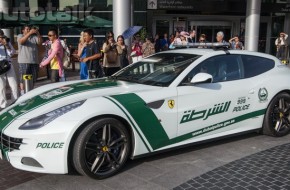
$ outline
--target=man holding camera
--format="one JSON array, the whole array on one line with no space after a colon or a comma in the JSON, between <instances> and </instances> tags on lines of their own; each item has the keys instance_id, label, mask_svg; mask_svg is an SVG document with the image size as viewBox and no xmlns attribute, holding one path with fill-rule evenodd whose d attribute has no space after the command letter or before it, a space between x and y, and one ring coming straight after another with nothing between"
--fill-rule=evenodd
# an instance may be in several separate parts
<instances>
[{"instance_id":1,"label":"man holding camera","mask_svg":"<svg viewBox=\"0 0 290 190\"><path fill-rule=\"evenodd\" d=\"M39 67L38 56L38 47L42 42L42 38L39 32L37 27L31 27L27 25L26 25L22 27L22 34L17 35L18 49L19 51L18 58L20 77L20 85L21 95L24 95L23 75L29 74L32 75L33 79L33 85L37 79L38 71Z\"/></svg>"},{"instance_id":2,"label":"man holding camera","mask_svg":"<svg viewBox=\"0 0 290 190\"><path fill-rule=\"evenodd\" d=\"M15 53L15 51L9 40L4 34L4 33L0 28L0 111L8 106L9 104L6 97L6 78L11 89L11 102L14 102L18 97L18 91L16 77L14 69L12 64L11 63L10 57Z\"/></svg>"}]
</instances>

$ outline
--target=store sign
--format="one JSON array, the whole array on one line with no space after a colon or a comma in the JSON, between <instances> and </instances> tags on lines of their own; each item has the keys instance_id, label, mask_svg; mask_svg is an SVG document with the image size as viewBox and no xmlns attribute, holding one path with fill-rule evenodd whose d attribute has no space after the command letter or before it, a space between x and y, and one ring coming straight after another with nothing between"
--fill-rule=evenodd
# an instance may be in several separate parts
<instances>
[{"instance_id":1,"label":"store sign","mask_svg":"<svg viewBox=\"0 0 290 190\"><path fill-rule=\"evenodd\" d=\"M288 13L290 13L290 3L288 4L287 4L283 7L281 8L281 12Z\"/></svg>"},{"instance_id":2,"label":"store sign","mask_svg":"<svg viewBox=\"0 0 290 190\"><path fill-rule=\"evenodd\" d=\"M172 10L191 10L195 7L193 7L194 2L193 4L192 0L147 0L147 9L155 9Z\"/></svg>"},{"instance_id":3,"label":"store sign","mask_svg":"<svg viewBox=\"0 0 290 190\"><path fill-rule=\"evenodd\" d=\"M262 12L266 12L270 13L268 12L277 13L290 13L290 3L263 3L261 9Z\"/></svg>"},{"instance_id":4,"label":"store sign","mask_svg":"<svg viewBox=\"0 0 290 190\"><path fill-rule=\"evenodd\" d=\"M158 0L158 9L175 10L192 10L194 8L193 5L192 1L188 0Z\"/></svg>"}]
</instances>

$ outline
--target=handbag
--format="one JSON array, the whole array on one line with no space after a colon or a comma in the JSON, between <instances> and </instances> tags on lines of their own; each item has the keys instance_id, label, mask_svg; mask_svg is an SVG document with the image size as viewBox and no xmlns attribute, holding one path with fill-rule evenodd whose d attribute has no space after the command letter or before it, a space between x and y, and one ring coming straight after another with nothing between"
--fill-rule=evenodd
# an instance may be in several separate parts
<instances>
[{"instance_id":1,"label":"handbag","mask_svg":"<svg viewBox=\"0 0 290 190\"><path fill-rule=\"evenodd\" d=\"M111 64L115 64L117 62L118 54L116 49L114 48L112 49L111 49L107 52L106 53L106 58L108 63Z\"/></svg>"},{"instance_id":2,"label":"handbag","mask_svg":"<svg viewBox=\"0 0 290 190\"><path fill-rule=\"evenodd\" d=\"M71 64L69 55L68 54L65 50L64 50L62 62L63 62L63 67L65 68L69 68Z\"/></svg>"},{"instance_id":3,"label":"handbag","mask_svg":"<svg viewBox=\"0 0 290 190\"><path fill-rule=\"evenodd\" d=\"M10 70L11 66L10 62L7 60L8 56L7 57L6 47L4 46L5 53L6 55L6 59L0 61L0 75L4 74L8 72Z\"/></svg>"}]
</instances>

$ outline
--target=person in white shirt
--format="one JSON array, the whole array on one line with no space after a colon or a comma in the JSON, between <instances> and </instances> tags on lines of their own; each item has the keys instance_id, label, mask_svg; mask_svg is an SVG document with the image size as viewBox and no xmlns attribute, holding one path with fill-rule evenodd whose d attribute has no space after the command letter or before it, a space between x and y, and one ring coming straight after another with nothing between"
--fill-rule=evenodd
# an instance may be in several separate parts
<instances>
[{"instance_id":1,"label":"person in white shirt","mask_svg":"<svg viewBox=\"0 0 290 190\"><path fill-rule=\"evenodd\" d=\"M288 45L287 41L288 35L286 33L282 32L281 32L278 38L276 39L275 44L277 48L277 51L276 56L278 59L283 60L287 59L288 54L287 47L288 49Z\"/></svg>"},{"instance_id":2,"label":"person in white shirt","mask_svg":"<svg viewBox=\"0 0 290 190\"><path fill-rule=\"evenodd\" d=\"M10 68L7 72L0 74L0 111L8 106L9 104L6 97L6 78L11 89L11 102L14 102L18 97L18 89L16 77L14 69L12 64L11 63L11 57L15 52L15 50L11 44L8 40L9 39L5 36L3 31L1 29L0 32L0 61L7 60L9 63L10 61Z\"/></svg>"}]
</instances>

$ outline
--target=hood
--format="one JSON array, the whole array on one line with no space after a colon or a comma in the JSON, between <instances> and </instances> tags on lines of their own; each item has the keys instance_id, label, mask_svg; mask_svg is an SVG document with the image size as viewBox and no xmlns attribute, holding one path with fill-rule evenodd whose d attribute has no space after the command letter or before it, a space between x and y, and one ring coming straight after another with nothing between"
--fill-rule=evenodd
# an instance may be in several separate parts
<instances>
[{"instance_id":1,"label":"hood","mask_svg":"<svg viewBox=\"0 0 290 190\"><path fill-rule=\"evenodd\" d=\"M64 104L68 100L73 101L78 101L96 97L130 93L133 92L156 90L160 89L162 87L156 87L152 86L133 83L104 78L105 79L101 79L84 81L73 82L47 85L31 91L22 97L15 103L6 109L0 112L0 129L9 124L13 120L27 113L40 107L48 104L52 102L61 101L65 99Z\"/></svg>"}]
</instances>

